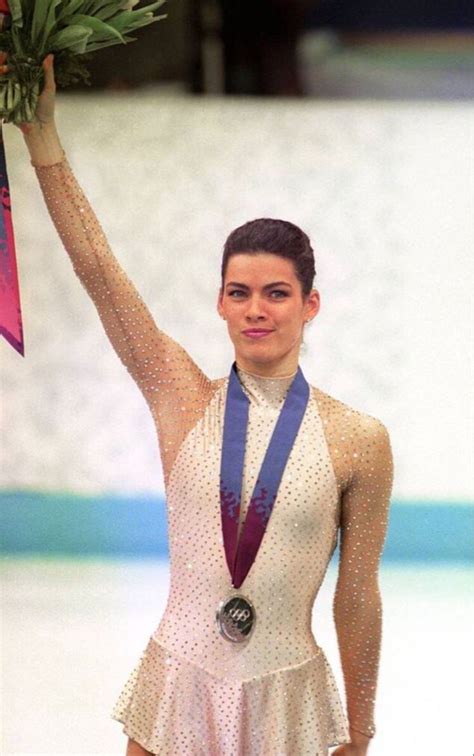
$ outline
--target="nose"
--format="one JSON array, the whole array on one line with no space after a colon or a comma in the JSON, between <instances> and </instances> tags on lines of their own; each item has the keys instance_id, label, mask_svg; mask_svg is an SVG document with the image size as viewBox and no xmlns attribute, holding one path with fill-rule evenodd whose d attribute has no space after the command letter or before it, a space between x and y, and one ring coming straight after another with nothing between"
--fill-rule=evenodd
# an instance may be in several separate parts
<instances>
[{"instance_id":1,"label":"nose","mask_svg":"<svg viewBox=\"0 0 474 756\"><path fill-rule=\"evenodd\" d=\"M266 314L264 308L264 304L258 295L248 298L248 304L245 315L247 319L252 321L257 320L261 320L266 318Z\"/></svg>"}]
</instances>

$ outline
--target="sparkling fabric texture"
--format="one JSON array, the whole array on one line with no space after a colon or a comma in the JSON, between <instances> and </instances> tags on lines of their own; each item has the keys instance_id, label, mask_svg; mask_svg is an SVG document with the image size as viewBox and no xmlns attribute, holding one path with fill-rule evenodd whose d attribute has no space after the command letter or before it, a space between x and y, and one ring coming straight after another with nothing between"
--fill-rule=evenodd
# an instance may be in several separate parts
<instances>
[{"instance_id":1,"label":"sparkling fabric texture","mask_svg":"<svg viewBox=\"0 0 474 756\"><path fill-rule=\"evenodd\" d=\"M116 259L94 214L64 155L62 162L35 167L46 203L76 273L91 298L114 349L142 392L156 424L166 486L170 559L170 590L165 612L123 688L110 715L124 725L124 732L154 754L168 756L209 754L227 756L327 756L329 746L350 741L349 727L370 736L375 733L374 712L382 629L382 605L378 582L378 568L386 534L393 477L393 463L389 435L382 421L354 409L312 385L309 403L282 479L278 496L256 559L239 591L252 600L258 618L253 632L245 643L231 643L221 636L214 618L218 604L231 590L221 530L219 492L220 457L228 377L210 381L181 346L157 327L146 305ZM250 404L239 533L267 445L293 376L263 379L238 367L238 375ZM333 609L345 687L346 710L342 703L330 664L312 632L312 608L340 535L340 560Z\"/></svg>"}]
</instances>

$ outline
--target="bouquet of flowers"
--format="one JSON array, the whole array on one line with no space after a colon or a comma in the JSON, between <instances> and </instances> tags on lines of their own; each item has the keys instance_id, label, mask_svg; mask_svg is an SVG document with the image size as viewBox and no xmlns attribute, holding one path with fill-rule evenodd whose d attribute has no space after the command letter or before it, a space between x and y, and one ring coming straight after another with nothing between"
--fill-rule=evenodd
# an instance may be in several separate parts
<instances>
[{"instance_id":1,"label":"bouquet of flowers","mask_svg":"<svg viewBox=\"0 0 474 756\"><path fill-rule=\"evenodd\" d=\"M0 50L8 54L8 72L0 76L0 121L18 124L34 120L37 102L43 83L43 73L42 62L49 53L55 53L55 78L60 87L82 80L89 84L89 75L86 65L93 51L116 44L125 44L136 39L129 35L138 28L163 19L167 14L155 16L154 11L164 4L165 0L157 0L139 9L134 8L140 0L0 0Z\"/></svg>"}]
</instances>

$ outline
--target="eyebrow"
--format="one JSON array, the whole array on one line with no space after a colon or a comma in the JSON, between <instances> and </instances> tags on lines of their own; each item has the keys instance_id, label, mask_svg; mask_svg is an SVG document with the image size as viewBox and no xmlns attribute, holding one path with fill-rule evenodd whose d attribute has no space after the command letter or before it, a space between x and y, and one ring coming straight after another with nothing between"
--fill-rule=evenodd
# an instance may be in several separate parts
<instances>
[{"instance_id":1,"label":"eyebrow","mask_svg":"<svg viewBox=\"0 0 474 756\"><path fill-rule=\"evenodd\" d=\"M278 281L267 284L262 288L265 290L279 286L285 286L289 288L292 288L288 282L282 281ZM231 286L237 287L243 289L249 290L249 287L245 284L237 282L228 282L226 287Z\"/></svg>"}]
</instances>

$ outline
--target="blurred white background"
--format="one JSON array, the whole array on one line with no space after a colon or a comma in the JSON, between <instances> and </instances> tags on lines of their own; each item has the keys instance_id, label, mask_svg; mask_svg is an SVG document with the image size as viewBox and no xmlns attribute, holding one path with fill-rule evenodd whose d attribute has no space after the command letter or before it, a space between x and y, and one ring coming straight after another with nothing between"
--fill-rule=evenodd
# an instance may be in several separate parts
<instances>
[{"instance_id":1,"label":"blurred white background","mask_svg":"<svg viewBox=\"0 0 474 756\"><path fill-rule=\"evenodd\" d=\"M159 325L183 344L211 377L227 374L232 358L230 341L215 311L222 245L231 229L247 220L260 216L282 217L300 225L314 242L322 309L307 333L302 363L309 380L343 401L382 419L390 429L397 464L393 495L401 499L472 499L469 434L472 429L471 379L472 251L474 247L472 154L474 106L464 103L332 102L284 99L174 97L130 93L119 95L60 96L57 118L62 141L73 168L99 218L118 259L146 301ZM16 238L25 338L24 360L3 341L0 378L4 396L3 428L8 430L8 451L0 470L0 486L85 491L163 491L155 431L145 402L109 344L93 306L76 277L48 215L19 130L5 127Z\"/></svg>"}]
</instances>

